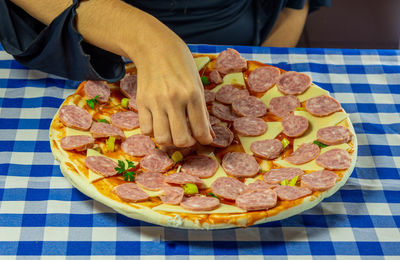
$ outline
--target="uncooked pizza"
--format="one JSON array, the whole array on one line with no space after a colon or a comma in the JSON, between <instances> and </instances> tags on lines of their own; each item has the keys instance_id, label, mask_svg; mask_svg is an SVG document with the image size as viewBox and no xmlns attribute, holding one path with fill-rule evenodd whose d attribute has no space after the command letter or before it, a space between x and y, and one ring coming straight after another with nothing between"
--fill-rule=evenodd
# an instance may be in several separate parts
<instances>
[{"instance_id":1,"label":"uncooked pizza","mask_svg":"<svg viewBox=\"0 0 400 260\"><path fill-rule=\"evenodd\" d=\"M313 84L309 75L293 71L287 71L255 61L246 60L236 50L228 49L217 55L193 55L204 86L205 98L215 136L213 142L207 146L197 144L188 148L166 147L158 145L152 137L141 134L136 105L137 71L133 64L126 64L127 75L119 82L111 84L100 81L83 81L74 94L66 98L51 123L50 132L51 147L65 177L79 190L90 197L129 217L165 226L199 229L215 229L248 226L283 219L299 213L316 205L323 199L333 194L346 182L354 167L357 150L357 145L353 127L341 105L328 92Z\"/></svg>"}]
</instances>

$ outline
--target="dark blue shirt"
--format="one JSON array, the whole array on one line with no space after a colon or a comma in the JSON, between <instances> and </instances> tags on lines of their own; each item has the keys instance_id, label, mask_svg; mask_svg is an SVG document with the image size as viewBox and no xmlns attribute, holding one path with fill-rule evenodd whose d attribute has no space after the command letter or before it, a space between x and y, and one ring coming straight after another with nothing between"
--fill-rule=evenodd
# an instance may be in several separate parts
<instances>
[{"instance_id":1,"label":"dark blue shirt","mask_svg":"<svg viewBox=\"0 0 400 260\"><path fill-rule=\"evenodd\" d=\"M8 0L1 0L0 5L0 41L6 51L12 55L19 62L29 67L71 79L76 80L105 80L112 82L119 80L124 76L124 64L121 57L84 42L81 35L75 30L74 24L75 10L78 5L79 0L74 0L72 5L57 17L50 25L46 26L30 16L23 10ZM298 9L303 9L305 0L149 0L125 0L125 2L153 15L165 24L181 37L186 43L238 45L260 45L267 36L282 9L286 7ZM330 0L310 0L310 12L322 6L330 5Z\"/></svg>"}]
</instances>

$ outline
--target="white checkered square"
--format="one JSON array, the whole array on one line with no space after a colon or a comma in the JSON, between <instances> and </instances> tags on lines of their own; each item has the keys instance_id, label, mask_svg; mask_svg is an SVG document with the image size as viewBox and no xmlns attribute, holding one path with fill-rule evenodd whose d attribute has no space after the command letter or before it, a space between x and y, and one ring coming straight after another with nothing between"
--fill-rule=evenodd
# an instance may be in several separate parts
<instances>
[{"instance_id":1,"label":"white checkered square","mask_svg":"<svg viewBox=\"0 0 400 260\"><path fill-rule=\"evenodd\" d=\"M45 241L68 241L68 237L69 227L56 227L48 226L44 228L44 232L43 239Z\"/></svg>"},{"instance_id":2,"label":"white checkered square","mask_svg":"<svg viewBox=\"0 0 400 260\"><path fill-rule=\"evenodd\" d=\"M115 227L93 227L92 230L92 241L116 241L117 237L117 231Z\"/></svg>"},{"instance_id":3,"label":"white checkered square","mask_svg":"<svg viewBox=\"0 0 400 260\"><path fill-rule=\"evenodd\" d=\"M9 162L9 163L14 164L28 165L32 165L33 163L33 159L34 153L28 152L14 152L11 154L11 158ZM0 158L1 158L3 157L4 152L1 152L0 154ZM1 162L2 160L0 159L0 160Z\"/></svg>"},{"instance_id":4,"label":"white checkered square","mask_svg":"<svg viewBox=\"0 0 400 260\"><path fill-rule=\"evenodd\" d=\"M26 202L24 201L2 201L0 205L0 214L22 214L24 213L25 205Z\"/></svg>"},{"instance_id":5,"label":"white checkered square","mask_svg":"<svg viewBox=\"0 0 400 260\"><path fill-rule=\"evenodd\" d=\"M328 229L332 241L355 241L355 238L352 229L348 227L331 227Z\"/></svg>"},{"instance_id":6,"label":"white checkered square","mask_svg":"<svg viewBox=\"0 0 400 260\"><path fill-rule=\"evenodd\" d=\"M20 237L21 227L0 227L0 242L5 241L19 241Z\"/></svg>"},{"instance_id":7,"label":"white checkered square","mask_svg":"<svg viewBox=\"0 0 400 260\"><path fill-rule=\"evenodd\" d=\"M47 210L46 210L48 214L68 214L72 212L70 212L71 204L73 202L69 201L50 200L49 201L48 199L47 206Z\"/></svg>"},{"instance_id":8,"label":"white checkered square","mask_svg":"<svg viewBox=\"0 0 400 260\"><path fill-rule=\"evenodd\" d=\"M387 216L391 216L392 214L392 213L388 204L384 203L368 203L364 204L366 205L368 212L371 215Z\"/></svg>"},{"instance_id":9,"label":"white checkered square","mask_svg":"<svg viewBox=\"0 0 400 260\"><path fill-rule=\"evenodd\" d=\"M375 228L375 232L380 242L399 242L400 240L400 233L399 229L395 228Z\"/></svg>"}]
</instances>

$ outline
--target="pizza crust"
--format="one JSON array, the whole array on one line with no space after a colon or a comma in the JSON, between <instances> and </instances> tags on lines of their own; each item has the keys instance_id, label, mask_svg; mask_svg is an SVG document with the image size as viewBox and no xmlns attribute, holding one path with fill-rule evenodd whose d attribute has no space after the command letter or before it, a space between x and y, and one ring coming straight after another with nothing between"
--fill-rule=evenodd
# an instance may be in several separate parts
<instances>
[{"instance_id":1,"label":"pizza crust","mask_svg":"<svg viewBox=\"0 0 400 260\"><path fill-rule=\"evenodd\" d=\"M353 147L352 160L350 168L343 172L341 180L333 187L327 191L314 193L310 196L304 198L298 205L285 209L278 213L268 216L268 211L261 211L264 217L255 221L252 220L251 215L246 216L246 213L222 214L201 214L203 215L174 213L170 212L156 211L139 203L122 203L104 195L97 190L95 186L90 184L89 180L83 173L79 172L78 167L75 163L71 161L67 153L61 147L59 142L61 133L56 130L54 126L58 120L58 111L53 119L50 127L49 136L52 153L56 160L60 162L60 168L62 173L71 183L76 188L87 196L92 198L128 217L159 225L178 228L189 229L223 229L237 227L245 227L251 225L255 225L284 219L300 213L315 206L325 198L329 197L344 185L355 167L357 155L357 140L353 126L348 116L345 121L353 135ZM280 211L279 206L272 209L275 211ZM67 99L62 105L66 104L71 101Z\"/></svg>"}]
</instances>

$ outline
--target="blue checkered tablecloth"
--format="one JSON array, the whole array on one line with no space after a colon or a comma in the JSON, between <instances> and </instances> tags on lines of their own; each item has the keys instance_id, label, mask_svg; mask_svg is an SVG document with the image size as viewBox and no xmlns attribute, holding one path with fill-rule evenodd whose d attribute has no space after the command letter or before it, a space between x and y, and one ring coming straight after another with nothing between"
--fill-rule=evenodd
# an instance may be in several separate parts
<instances>
[{"instance_id":1,"label":"blue checkered tablecloth","mask_svg":"<svg viewBox=\"0 0 400 260\"><path fill-rule=\"evenodd\" d=\"M57 162L53 159L48 140L48 130L51 120L65 97L74 92L79 82L69 81L24 67L18 63L0 47L0 258L8 259L26 255L28 259L44 258L53 259L91 255L93 259L106 259L125 256L129 259L255 259L301 259L312 256L327 259L336 258L340 259L379 258L398 259L400 252L400 173L400 51L392 50L291 49L279 48L235 47L247 59L260 61L274 65L286 70L293 70L310 74L315 83L331 92L349 114L357 133L359 154L356 167L346 185L335 194L314 208L296 216L280 221L247 228L216 231L197 231L166 228L127 218L87 197L78 191L62 176ZM217 53L227 48L221 46L191 45L191 51L203 53Z\"/></svg>"}]
</instances>

